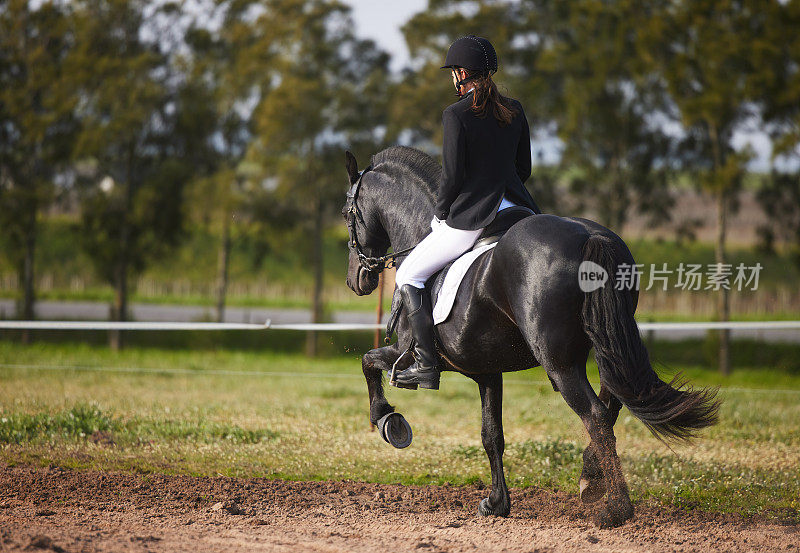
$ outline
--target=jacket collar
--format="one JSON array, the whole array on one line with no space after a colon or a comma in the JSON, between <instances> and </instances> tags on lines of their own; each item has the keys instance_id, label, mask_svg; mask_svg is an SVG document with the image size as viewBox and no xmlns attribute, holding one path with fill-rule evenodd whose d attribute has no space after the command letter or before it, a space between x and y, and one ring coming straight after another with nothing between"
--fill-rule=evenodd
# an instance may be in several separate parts
<instances>
[{"instance_id":1,"label":"jacket collar","mask_svg":"<svg viewBox=\"0 0 800 553\"><path fill-rule=\"evenodd\" d=\"M463 100L468 98L472 96L474 92L474 87L464 94L460 96L459 100Z\"/></svg>"}]
</instances>

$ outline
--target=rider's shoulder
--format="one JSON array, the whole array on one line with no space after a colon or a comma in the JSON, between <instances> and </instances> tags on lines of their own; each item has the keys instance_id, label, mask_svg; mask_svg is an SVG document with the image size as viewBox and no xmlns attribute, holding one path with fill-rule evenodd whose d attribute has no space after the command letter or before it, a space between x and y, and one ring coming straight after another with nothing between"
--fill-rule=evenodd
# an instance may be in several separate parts
<instances>
[{"instance_id":1,"label":"rider's shoulder","mask_svg":"<svg viewBox=\"0 0 800 553\"><path fill-rule=\"evenodd\" d=\"M450 105L443 110L443 115L449 114L453 114L459 117L466 113L470 108L472 104L470 97L465 97Z\"/></svg>"},{"instance_id":2,"label":"rider's shoulder","mask_svg":"<svg viewBox=\"0 0 800 553\"><path fill-rule=\"evenodd\" d=\"M466 116L472 106L472 101L467 98L462 98L462 99L447 106L442 113L442 120L445 120L449 118L455 118L463 124L466 124Z\"/></svg>"},{"instance_id":3,"label":"rider's shoulder","mask_svg":"<svg viewBox=\"0 0 800 553\"><path fill-rule=\"evenodd\" d=\"M523 113L524 113L524 109L521 102L518 99L511 97L506 96L506 98L514 108Z\"/></svg>"}]
</instances>

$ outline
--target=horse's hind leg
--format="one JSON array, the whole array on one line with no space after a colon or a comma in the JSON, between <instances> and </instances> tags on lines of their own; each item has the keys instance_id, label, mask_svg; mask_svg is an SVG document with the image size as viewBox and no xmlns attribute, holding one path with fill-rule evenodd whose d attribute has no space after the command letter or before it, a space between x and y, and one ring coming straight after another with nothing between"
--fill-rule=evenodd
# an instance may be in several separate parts
<instances>
[{"instance_id":1,"label":"horse's hind leg","mask_svg":"<svg viewBox=\"0 0 800 553\"><path fill-rule=\"evenodd\" d=\"M482 425L481 432L482 442L490 463L492 482L492 489L488 497L481 501L478 508L479 514L484 516L493 515L507 517L510 510L510 498L505 480L503 468L504 438L502 422L502 414L503 386L502 373L473 377L478 384L481 398L482 410Z\"/></svg>"},{"instance_id":2,"label":"horse's hind leg","mask_svg":"<svg viewBox=\"0 0 800 553\"><path fill-rule=\"evenodd\" d=\"M605 495L606 491L603 472L600 464L598 447L593 439L583 452L583 468L579 480L579 488L581 501L588 504L601 500ZM622 405L620 401L610 393L602 384L597 398L609 409L611 427L615 424Z\"/></svg>"},{"instance_id":3,"label":"horse's hind leg","mask_svg":"<svg viewBox=\"0 0 800 553\"><path fill-rule=\"evenodd\" d=\"M380 418L387 414L394 412L394 408L386 400L383 387L383 371L389 369L400 354L397 344L371 350L362 357L362 368L367 384L370 403L370 420L373 424L377 424Z\"/></svg>"},{"instance_id":4,"label":"horse's hind leg","mask_svg":"<svg viewBox=\"0 0 800 553\"><path fill-rule=\"evenodd\" d=\"M619 526L633 516L633 508L616 450L616 441L613 431L614 417L611 412L597 396L586 378L585 367L576 364L562 369L544 365L548 372L555 381L565 400L581 419L595 445L600 466L605 482L605 487L608 493L606 503L597 516L596 521L599 526L605 528Z\"/></svg>"}]
</instances>

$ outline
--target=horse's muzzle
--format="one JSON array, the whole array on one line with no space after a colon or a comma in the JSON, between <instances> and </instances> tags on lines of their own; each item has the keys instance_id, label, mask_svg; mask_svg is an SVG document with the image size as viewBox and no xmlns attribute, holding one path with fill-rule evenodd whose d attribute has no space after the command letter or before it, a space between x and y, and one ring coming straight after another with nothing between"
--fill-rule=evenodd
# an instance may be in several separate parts
<instances>
[{"instance_id":1,"label":"horse's muzzle","mask_svg":"<svg viewBox=\"0 0 800 553\"><path fill-rule=\"evenodd\" d=\"M347 286L359 296L367 295L373 292L377 288L379 279L379 274L376 272L369 271L362 267L358 267L355 280L348 276L347 281Z\"/></svg>"}]
</instances>

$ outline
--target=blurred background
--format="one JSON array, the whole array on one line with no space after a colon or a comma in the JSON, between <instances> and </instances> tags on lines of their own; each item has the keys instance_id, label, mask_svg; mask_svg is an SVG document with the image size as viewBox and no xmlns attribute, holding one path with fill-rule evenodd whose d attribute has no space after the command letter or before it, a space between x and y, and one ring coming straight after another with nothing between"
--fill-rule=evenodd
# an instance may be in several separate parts
<instances>
[{"instance_id":1,"label":"blurred background","mask_svg":"<svg viewBox=\"0 0 800 553\"><path fill-rule=\"evenodd\" d=\"M56 2L0 0L0 318L263 321L373 321L376 297L357 298L345 285L348 234L339 214L347 187L343 150L353 150L362 168L384 147L402 143L440 157L442 110L455 99L449 73L439 69L450 42L468 33L489 37L499 53L501 92L520 99L531 122L534 169L528 187L546 213L593 218L621 234L644 267L693 263L762 264L758 290L686 290L656 286L640 295L639 321L800 319L800 1L641 1L253 0L154 2L123 0ZM184 334L133 333L124 337L130 344L193 347L271 347L325 354L367 349L372 337L357 333L304 335ZM5 331L3 341L76 340L123 346L121 334ZM729 371L727 334L701 336L695 351L708 363ZM784 349L765 360L799 370L794 350ZM765 348L741 345L736 355L751 365Z\"/></svg>"}]
</instances>

